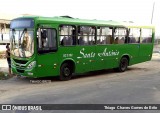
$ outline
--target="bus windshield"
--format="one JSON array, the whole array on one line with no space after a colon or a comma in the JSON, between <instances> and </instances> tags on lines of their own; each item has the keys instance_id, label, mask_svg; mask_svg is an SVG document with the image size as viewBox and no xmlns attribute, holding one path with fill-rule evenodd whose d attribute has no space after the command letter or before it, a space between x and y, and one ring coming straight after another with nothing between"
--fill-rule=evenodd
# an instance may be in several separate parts
<instances>
[{"instance_id":1,"label":"bus windshield","mask_svg":"<svg viewBox=\"0 0 160 113\"><path fill-rule=\"evenodd\" d=\"M28 30L25 28L23 29L18 30L14 29L11 29L10 33L11 49L11 54L18 57L31 57L34 53L34 41L33 34L33 30Z\"/></svg>"}]
</instances>

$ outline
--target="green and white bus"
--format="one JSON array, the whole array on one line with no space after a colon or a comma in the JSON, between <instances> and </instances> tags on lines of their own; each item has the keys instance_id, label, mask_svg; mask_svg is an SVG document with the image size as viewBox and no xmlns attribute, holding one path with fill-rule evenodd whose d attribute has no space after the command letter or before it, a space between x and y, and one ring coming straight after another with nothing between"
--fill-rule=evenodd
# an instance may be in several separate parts
<instances>
[{"instance_id":1,"label":"green and white bus","mask_svg":"<svg viewBox=\"0 0 160 113\"><path fill-rule=\"evenodd\" d=\"M67 80L71 79L73 73L82 73L92 71L112 68L121 72L124 72L128 66L139 63L151 60L153 48L154 39L155 31L154 26L148 25L140 25L132 23L111 21L87 20L71 18L67 17L21 17L12 20L10 25L11 61L12 72L23 76L34 77L59 76L60 80Z\"/></svg>"}]
</instances>

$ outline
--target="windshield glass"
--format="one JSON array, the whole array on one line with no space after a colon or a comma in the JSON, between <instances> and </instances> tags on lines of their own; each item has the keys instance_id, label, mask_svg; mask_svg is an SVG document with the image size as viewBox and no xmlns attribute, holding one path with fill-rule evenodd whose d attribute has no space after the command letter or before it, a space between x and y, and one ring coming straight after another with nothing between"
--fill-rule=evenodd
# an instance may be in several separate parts
<instances>
[{"instance_id":1,"label":"windshield glass","mask_svg":"<svg viewBox=\"0 0 160 113\"><path fill-rule=\"evenodd\" d=\"M33 55L34 51L34 41L33 34L33 30L27 30L26 28L24 29L19 30L13 29L11 29L10 33L11 49L11 54L15 55L13 56L22 57L29 57Z\"/></svg>"}]
</instances>

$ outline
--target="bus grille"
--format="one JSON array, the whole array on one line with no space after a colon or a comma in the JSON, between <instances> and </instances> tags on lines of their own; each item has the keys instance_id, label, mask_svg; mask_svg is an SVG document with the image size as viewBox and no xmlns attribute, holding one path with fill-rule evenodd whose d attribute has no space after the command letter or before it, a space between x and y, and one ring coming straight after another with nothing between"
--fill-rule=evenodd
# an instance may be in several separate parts
<instances>
[{"instance_id":1,"label":"bus grille","mask_svg":"<svg viewBox=\"0 0 160 113\"><path fill-rule=\"evenodd\" d=\"M17 72L22 73L24 73L24 70L21 70L17 69Z\"/></svg>"},{"instance_id":2,"label":"bus grille","mask_svg":"<svg viewBox=\"0 0 160 113\"><path fill-rule=\"evenodd\" d=\"M22 60L12 59L17 63L21 64L25 64L29 61L23 60Z\"/></svg>"}]
</instances>

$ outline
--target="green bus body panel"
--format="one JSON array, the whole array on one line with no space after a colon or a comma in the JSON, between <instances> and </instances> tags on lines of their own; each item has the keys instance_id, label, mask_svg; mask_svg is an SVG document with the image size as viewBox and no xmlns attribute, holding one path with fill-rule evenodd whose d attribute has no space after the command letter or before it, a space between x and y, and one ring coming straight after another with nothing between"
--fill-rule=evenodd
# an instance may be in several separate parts
<instances>
[{"instance_id":1,"label":"green bus body panel","mask_svg":"<svg viewBox=\"0 0 160 113\"><path fill-rule=\"evenodd\" d=\"M152 56L153 46L153 44L142 44L140 45L140 49L139 58L140 62L148 61L151 60Z\"/></svg>"},{"instance_id":2,"label":"green bus body panel","mask_svg":"<svg viewBox=\"0 0 160 113\"><path fill-rule=\"evenodd\" d=\"M34 18L35 20L35 31L36 31L38 26L36 25L44 25L49 26L57 30L57 37L58 49L56 52L52 52L43 54L38 54L37 49L37 45L35 42L35 51L34 55L30 58L17 58L13 56L12 55L12 59L26 60L28 61L26 65L26 67L32 61L36 61L36 67L31 70L28 70L23 68L24 72L25 73L20 73L16 70L19 68L12 66L12 72L16 74L20 74L24 76L35 77L55 76L59 76L60 72L60 68L62 64L66 61L70 61L74 63L75 65L75 73L80 73L97 70L115 68L119 66L120 59L124 56L128 56L126 57L129 58L129 65L131 65L151 60L153 48L153 43L149 44L118 44L98 45L94 45L82 46L78 45L70 46L60 46L59 41L59 35L58 33L59 29L59 25L63 24L78 25L85 25L106 26L111 26L124 27L149 28L153 29L153 34L154 32L154 27L152 26L146 26L130 25L122 23L111 21L86 20L76 19L72 19L57 17L53 18L35 17L28 17L30 18ZM154 33L153 35L152 43L154 39ZM36 39L36 32L35 33L35 41ZM31 73L31 75L28 74Z\"/></svg>"},{"instance_id":3,"label":"green bus body panel","mask_svg":"<svg viewBox=\"0 0 160 113\"><path fill-rule=\"evenodd\" d=\"M43 77L45 74L45 76L49 76L58 75L59 69L57 66L58 66L58 55L55 53L49 53L51 54L46 54L38 55L37 58L37 62L38 66L36 70L37 70L37 73L38 77Z\"/></svg>"}]
</instances>

